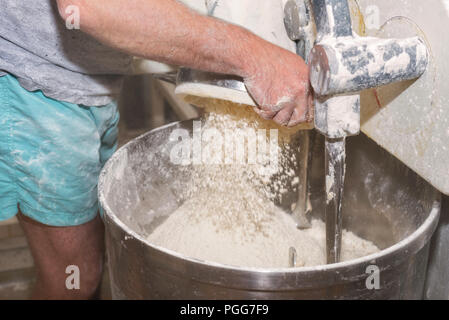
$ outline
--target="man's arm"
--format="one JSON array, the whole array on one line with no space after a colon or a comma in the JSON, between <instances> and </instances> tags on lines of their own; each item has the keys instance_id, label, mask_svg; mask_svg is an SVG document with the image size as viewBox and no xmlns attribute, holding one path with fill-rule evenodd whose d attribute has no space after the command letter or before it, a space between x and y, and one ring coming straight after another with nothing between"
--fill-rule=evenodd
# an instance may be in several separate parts
<instances>
[{"instance_id":1,"label":"man's arm","mask_svg":"<svg viewBox=\"0 0 449 320\"><path fill-rule=\"evenodd\" d=\"M245 29L214 18L198 14L175 0L57 0L60 13L63 18L67 18L66 9L67 5L77 5L80 10L81 30L91 35L106 44L130 54L153 60L207 71L237 75L243 77L250 93L260 106L259 115L285 125L295 125L305 120L310 99L308 69L303 60L298 56L258 37Z\"/></svg>"}]
</instances>

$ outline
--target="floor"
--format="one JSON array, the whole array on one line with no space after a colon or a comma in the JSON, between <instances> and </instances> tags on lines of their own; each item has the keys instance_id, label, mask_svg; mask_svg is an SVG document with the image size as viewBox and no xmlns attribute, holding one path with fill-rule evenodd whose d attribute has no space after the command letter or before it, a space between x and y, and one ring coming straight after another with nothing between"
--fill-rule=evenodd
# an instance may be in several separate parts
<instances>
[{"instance_id":1,"label":"floor","mask_svg":"<svg viewBox=\"0 0 449 320\"><path fill-rule=\"evenodd\" d=\"M27 298L34 279L33 261L25 238L23 232L15 218L0 223L0 299L18 299Z\"/></svg>"},{"instance_id":2,"label":"floor","mask_svg":"<svg viewBox=\"0 0 449 320\"><path fill-rule=\"evenodd\" d=\"M119 145L122 145L154 127L169 122L178 120L179 116L168 107L164 98L159 97L155 99L156 94L153 86L150 90L145 90L145 86L152 86L151 79L140 77L131 77L126 80L123 94L119 101L121 113L121 118L119 140ZM0 300L19 299L26 299L29 297L33 284L35 278L33 260L24 234L16 218L6 221L0 222ZM111 299L107 270L104 274L101 290L101 299ZM159 101L161 105L157 106L157 114L152 107L156 105L155 101Z\"/></svg>"}]
</instances>

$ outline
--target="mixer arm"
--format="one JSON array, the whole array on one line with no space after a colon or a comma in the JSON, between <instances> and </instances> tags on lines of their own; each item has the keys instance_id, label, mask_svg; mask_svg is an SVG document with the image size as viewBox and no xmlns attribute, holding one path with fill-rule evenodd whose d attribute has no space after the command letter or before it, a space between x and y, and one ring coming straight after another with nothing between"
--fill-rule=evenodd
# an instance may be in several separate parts
<instances>
[{"instance_id":1,"label":"mixer arm","mask_svg":"<svg viewBox=\"0 0 449 320\"><path fill-rule=\"evenodd\" d=\"M360 130L360 101L359 92L362 90L420 77L427 69L429 58L429 53L423 41L417 37L402 39L384 39L368 37L360 37L353 34L349 5L347 0L289 0L284 7L284 21L289 37L298 43L298 53L309 61L311 83L315 93L315 126L318 131L330 138L340 138L358 134ZM312 19L316 27L316 42L312 30Z\"/></svg>"},{"instance_id":2,"label":"mixer arm","mask_svg":"<svg viewBox=\"0 0 449 320\"><path fill-rule=\"evenodd\" d=\"M297 41L306 38L310 39L311 35L304 32L304 27L308 22L308 17L302 9L302 4L311 5L317 32L316 42L308 58L311 84L315 93L315 112L314 116L315 128L326 137L325 145L326 203L325 211L326 233L326 247L327 263L340 262L342 235L342 202L345 177L346 137L359 134L360 130L360 91L404 80L415 79L424 73L428 65L429 55L425 44L417 37L406 39L393 39L361 38L353 34L350 12L347 0L311 0L290 0L285 7L285 20L286 28L291 39Z\"/></svg>"},{"instance_id":3,"label":"mixer arm","mask_svg":"<svg viewBox=\"0 0 449 320\"><path fill-rule=\"evenodd\" d=\"M350 12L347 0L312 0L315 23L317 28L317 42L312 51L309 58L311 84L317 97L315 124L318 130L329 137L334 138L358 133L360 126L349 125L347 119L361 118L359 114L350 116L344 112L360 113L360 101L358 92L362 90L420 77L427 69L429 58L429 53L423 41L417 37L402 39L385 39L366 37L360 37L353 35ZM344 102L340 96L336 102L334 96L339 94L353 94L351 99L345 100L352 105L343 107ZM340 128L329 130L329 117L341 117L336 123L340 124ZM339 113L331 108L342 108Z\"/></svg>"}]
</instances>

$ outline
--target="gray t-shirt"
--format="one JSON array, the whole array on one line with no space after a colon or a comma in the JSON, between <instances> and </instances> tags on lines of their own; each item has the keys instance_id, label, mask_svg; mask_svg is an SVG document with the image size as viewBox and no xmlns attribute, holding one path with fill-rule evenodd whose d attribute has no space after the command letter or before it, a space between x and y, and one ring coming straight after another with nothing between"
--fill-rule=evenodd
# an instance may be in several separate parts
<instances>
[{"instance_id":1,"label":"gray t-shirt","mask_svg":"<svg viewBox=\"0 0 449 320\"><path fill-rule=\"evenodd\" d=\"M108 103L115 99L121 88L123 75L130 72L132 59L129 55L121 53L101 44L91 37L78 30L71 30L67 29L64 21L59 17L56 0L0 0L0 76L9 73L18 78L21 85L29 91L42 90L46 96L58 100L91 106L100 106Z\"/></svg>"}]
</instances>

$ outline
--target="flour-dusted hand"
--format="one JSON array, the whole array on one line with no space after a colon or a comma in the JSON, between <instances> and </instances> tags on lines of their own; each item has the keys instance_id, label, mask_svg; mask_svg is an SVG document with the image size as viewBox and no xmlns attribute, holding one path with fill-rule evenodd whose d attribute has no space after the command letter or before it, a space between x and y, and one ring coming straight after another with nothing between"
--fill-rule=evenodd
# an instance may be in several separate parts
<instances>
[{"instance_id":1,"label":"flour-dusted hand","mask_svg":"<svg viewBox=\"0 0 449 320\"><path fill-rule=\"evenodd\" d=\"M306 122L310 122L312 117L311 107L313 99L313 95L309 80L309 68L301 57L295 54L276 46L267 43L263 51L255 53L254 57L255 61L255 66L245 78L245 83L249 92L258 105L255 111L262 117L266 119L272 119L278 124L291 127Z\"/></svg>"}]
</instances>

